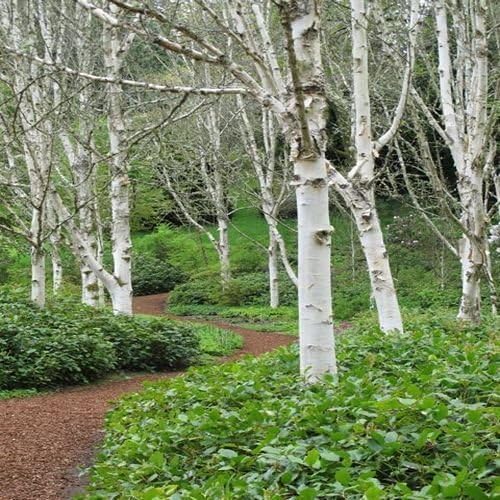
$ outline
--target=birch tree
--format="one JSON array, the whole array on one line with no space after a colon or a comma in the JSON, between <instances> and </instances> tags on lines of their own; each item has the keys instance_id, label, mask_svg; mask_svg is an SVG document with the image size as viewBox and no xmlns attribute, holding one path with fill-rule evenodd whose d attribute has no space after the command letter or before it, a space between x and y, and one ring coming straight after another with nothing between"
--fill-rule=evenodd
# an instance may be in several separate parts
<instances>
[{"instance_id":1,"label":"birch tree","mask_svg":"<svg viewBox=\"0 0 500 500\"><path fill-rule=\"evenodd\" d=\"M209 109L199 112L183 126L184 134L181 135L179 126L174 132L169 134L170 141L162 136L159 140L160 160L156 169L161 183L176 203L182 219L207 237L218 256L222 289L226 288L231 278L229 229L230 223L230 213L228 187L232 182L234 163L227 155L229 145L225 137L230 126L231 117L224 102L218 101L210 105ZM214 235L210 225L212 216L217 226L217 236ZM179 159L179 149L183 152Z\"/></svg>"},{"instance_id":2,"label":"birch tree","mask_svg":"<svg viewBox=\"0 0 500 500\"><path fill-rule=\"evenodd\" d=\"M31 206L31 221L28 236L31 248L31 298L37 306L44 307L46 298L46 256L45 243L49 235L47 220L49 213L47 205L51 171L53 166L52 143L52 126L50 120L43 119L53 105L54 98L49 80L43 75L43 68L27 60L13 59L10 63L7 76L17 107L19 120L16 125L22 134L23 162L26 168L29 185L29 202ZM41 3L17 1L3 2L1 13L1 24L3 37L12 46L19 49L25 44L35 45L37 41L37 32L44 29L45 18L40 14ZM50 57L50 45L40 47L40 58L47 61ZM11 170L18 167L10 156ZM34 11L38 14L35 20ZM12 176L17 177L13 171Z\"/></svg>"},{"instance_id":3,"label":"birch tree","mask_svg":"<svg viewBox=\"0 0 500 500\"><path fill-rule=\"evenodd\" d=\"M299 300L299 325L301 370L309 381L315 381L324 374L336 372L331 303L330 248L331 229L328 207L328 178L325 157L325 119L326 105L323 70L320 47L320 2L313 0L296 0L279 3L279 16L282 22L282 39L286 47L287 67L285 71L279 65L262 9L271 7L266 2L254 1L230 6L230 19L213 3L200 0L194 2L225 37L230 37L253 66L253 71L249 72L233 57L228 56L226 49L184 24L177 23L164 12L149 6L137 6L124 2L112 1L126 11L136 14L150 23L121 23L119 19L86 0L75 0L105 23L115 27L120 25L165 50L182 54L198 62L219 66L242 85L245 92L274 112L287 140L293 165L298 210ZM162 30L162 26L168 27L169 36ZM158 27L154 36L151 30L154 25ZM288 77L290 85L284 84Z\"/></svg>"},{"instance_id":4,"label":"birch tree","mask_svg":"<svg viewBox=\"0 0 500 500\"><path fill-rule=\"evenodd\" d=\"M380 327L384 332L403 331L402 320L387 251L376 206L375 195L375 162L381 151L395 136L403 115L408 95L411 75L414 59L415 42L419 16L418 0L412 0L409 7L407 59L401 84L400 96L389 126L379 138L373 139L370 85L368 29L368 6L366 0L351 0L352 75L353 123L353 137L356 155L355 164L345 176L336 168L331 167L331 183L349 208L355 221L368 268L373 296L377 309Z\"/></svg>"},{"instance_id":5,"label":"birch tree","mask_svg":"<svg viewBox=\"0 0 500 500\"><path fill-rule=\"evenodd\" d=\"M493 132L490 126L492 118L489 105L488 70L488 43L487 36L488 6L485 0L468 0L461 3L454 1L437 0L433 5L437 46L438 67L433 69L437 77L440 106L439 117L435 116L431 106L426 103L417 89L413 89L413 97L422 114L449 150L457 176L456 187L460 206L458 221L464 233L456 248L461 263L462 291L458 318L467 321L478 322L480 318L481 276L486 274L491 285L493 280L487 268L490 257L488 241L488 216L486 208L484 186L488 170L487 165L492 162L494 143L490 142Z\"/></svg>"},{"instance_id":6,"label":"birch tree","mask_svg":"<svg viewBox=\"0 0 500 500\"><path fill-rule=\"evenodd\" d=\"M242 98L238 95L237 102L241 115L240 126L243 143L250 160L258 182L260 194L260 208L268 227L268 266L270 297L270 307L275 308L279 306L279 260L280 260L290 280L297 286L298 280L295 272L288 258L285 242L279 230L279 211L288 193L288 186L290 179L290 174L286 157L280 163L280 168L278 172L278 162L277 143L278 139L274 115L268 110L260 108L261 125L257 126L251 121ZM261 133L261 140L257 140L255 130ZM258 142L263 143L260 148Z\"/></svg>"}]
</instances>

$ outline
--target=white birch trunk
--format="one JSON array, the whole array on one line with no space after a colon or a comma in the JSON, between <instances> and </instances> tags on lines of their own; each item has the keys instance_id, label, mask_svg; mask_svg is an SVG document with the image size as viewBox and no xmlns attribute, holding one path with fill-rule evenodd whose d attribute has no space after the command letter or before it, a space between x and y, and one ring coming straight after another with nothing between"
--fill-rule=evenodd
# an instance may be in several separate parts
<instances>
[{"instance_id":1,"label":"white birch trunk","mask_svg":"<svg viewBox=\"0 0 500 500\"><path fill-rule=\"evenodd\" d=\"M285 243L279 231L277 223L277 215L286 191L287 175L287 162L283 161L282 183L280 196L275 197L273 190L273 183L275 178L276 162L276 136L273 116L268 110L262 109L262 126L263 152L259 151L253 128L246 112L242 98L238 95L237 100L238 106L241 110L242 119L240 123L241 134L259 183L261 199L261 209L268 228L269 239L268 244L268 261L270 300L270 305L273 309L279 306L279 286L278 255L280 256L284 267L293 284L298 287L298 279L288 259Z\"/></svg>"},{"instance_id":2,"label":"white birch trunk","mask_svg":"<svg viewBox=\"0 0 500 500\"><path fill-rule=\"evenodd\" d=\"M53 291L55 295L59 292L62 285L63 275L63 268L59 248L57 243L52 243L51 253L52 273L52 279Z\"/></svg>"},{"instance_id":3,"label":"white birch trunk","mask_svg":"<svg viewBox=\"0 0 500 500\"><path fill-rule=\"evenodd\" d=\"M380 327L383 332L395 331L403 332L403 325L395 288L375 202L373 183L375 162L371 120L370 96L369 92L368 49L367 30L368 26L366 0L351 0L352 16L352 35L353 89L355 116L355 128L356 164L349 174L349 186L335 185L346 201L354 217L367 264L373 296L377 309ZM346 190L351 191L352 195L347 194Z\"/></svg>"},{"instance_id":4,"label":"white birch trunk","mask_svg":"<svg viewBox=\"0 0 500 500\"><path fill-rule=\"evenodd\" d=\"M38 306L42 308L45 307L46 297L46 286L45 263L46 262L44 250L42 248L32 247L31 252L31 300Z\"/></svg>"},{"instance_id":5,"label":"white birch trunk","mask_svg":"<svg viewBox=\"0 0 500 500\"><path fill-rule=\"evenodd\" d=\"M458 191L462 208L461 221L464 233L459 245L459 253L462 269L462 293L458 315L461 320L475 322L480 321L480 283L481 273L486 267L487 242L486 217L484 210L483 191L484 169L480 159L482 151L486 146L487 110L487 53L485 19L485 4L481 1L472 0L467 3L467 16L471 16L471 42L467 39L464 12L454 16L455 30L460 50L470 42L472 55L472 71L459 67L455 68L455 84L464 88L465 100L460 96L454 97L453 90L454 72L448 35L448 24L445 0L436 0L435 7L436 29L438 44L440 97L442 115L450 150L458 176ZM455 7L466 9L465 5Z\"/></svg>"},{"instance_id":6,"label":"white birch trunk","mask_svg":"<svg viewBox=\"0 0 500 500\"><path fill-rule=\"evenodd\" d=\"M270 293L270 308L276 308L280 305L279 286L278 254L279 248L275 233L270 226L268 231L269 235L268 258L269 287Z\"/></svg>"},{"instance_id":7,"label":"white birch trunk","mask_svg":"<svg viewBox=\"0 0 500 500\"><path fill-rule=\"evenodd\" d=\"M224 289L231 279L230 260L229 230L229 226L227 217L223 215L219 215L217 218L219 238L218 239L218 253L220 264L221 282Z\"/></svg>"},{"instance_id":8,"label":"white birch trunk","mask_svg":"<svg viewBox=\"0 0 500 500\"><path fill-rule=\"evenodd\" d=\"M319 2L312 0L295 1L294 8L287 12L288 7L283 7L282 14L286 19L288 57L294 88L294 106L297 122L290 130L291 159L294 165L294 184L296 188L298 235L298 257L299 265L298 280L300 369L308 382L315 382L325 374L336 374L335 344L333 333L331 284L331 237L332 229L329 219L328 182L325 155L325 123L326 101L324 89L324 77L320 47L320 31Z\"/></svg>"},{"instance_id":9,"label":"white birch trunk","mask_svg":"<svg viewBox=\"0 0 500 500\"><path fill-rule=\"evenodd\" d=\"M113 306L113 311L118 314L132 314L131 244L130 229L130 211L128 166L127 165L125 143L125 126L122 107L122 88L120 83L109 83L108 88L108 118L107 122L110 145L111 161L111 236L113 263L113 272L116 282L116 286L109 290ZM118 80L120 76L121 69L130 41L120 39L118 29L110 27L105 27L104 37L105 53L105 64L108 76ZM119 9L111 3L110 8L112 13L116 13Z\"/></svg>"},{"instance_id":10,"label":"white birch trunk","mask_svg":"<svg viewBox=\"0 0 500 500\"><path fill-rule=\"evenodd\" d=\"M373 297L376 305L380 328L383 332L402 331L402 319L390 267L379 218L374 203L367 202L364 207L353 205L351 209L354 216L361 244L367 264Z\"/></svg>"}]
</instances>

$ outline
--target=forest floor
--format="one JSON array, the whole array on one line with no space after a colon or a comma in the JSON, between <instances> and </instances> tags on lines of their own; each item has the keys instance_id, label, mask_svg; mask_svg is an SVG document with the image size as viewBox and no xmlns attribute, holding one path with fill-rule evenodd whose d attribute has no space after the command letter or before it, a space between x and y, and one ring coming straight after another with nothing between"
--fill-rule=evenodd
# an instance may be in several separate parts
<instances>
[{"instance_id":1,"label":"forest floor","mask_svg":"<svg viewBox=\"0 0 500 500\"><path fill-rule=\"evenodd\" d=\"M0 500L59 500L69 498L81 491L86 479L78 472L89 465L103 436L105 414L113 407L113 401L125 394L140 390L144 381L156 380L181 375L182 371L151 374L133 374L128 379L109 380L96 384L65 389L38 396L0 401ZM244 355L259 355L295 341L290 335L258 332L219 321L205 321L188 318L174 318L183 320L206 323L235 332L243 337L243 347L232 355L222 359L222 361L233 361ZM166 293L134 298L134 313L164 316Z\"/></svg>"}]
</instances>

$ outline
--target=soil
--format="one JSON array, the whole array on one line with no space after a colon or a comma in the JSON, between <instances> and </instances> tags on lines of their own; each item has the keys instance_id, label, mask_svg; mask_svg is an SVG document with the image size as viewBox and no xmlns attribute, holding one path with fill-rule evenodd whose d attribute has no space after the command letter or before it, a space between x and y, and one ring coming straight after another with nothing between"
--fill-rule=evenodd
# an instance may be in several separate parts
<instances>
[{"instance_id":1,"label":"soil","mask_svg":"<svg viewBox=\"0 0 500 500\"><path fill-rule=\"evenodd\" d=\"M155 374L134 375L124 380L113 380L90 385L65 389L43 395L25 398L0 401L0 500L57 500L70 498L85 485L85 476L79 472L89 466L102 439L105 414L113 407L113 401L125 394L140 390L144 381L178 376L183 372L164 372ZM292 342L296 339L287 335L257 332L218 321L205 321L190 319L231 330L243 336L244 346L235 353L222 361L232 361L244 355L259 355ZM166 293L134 298L134 312L143 314L164 315Z\"/></svg>"}]
</instances>

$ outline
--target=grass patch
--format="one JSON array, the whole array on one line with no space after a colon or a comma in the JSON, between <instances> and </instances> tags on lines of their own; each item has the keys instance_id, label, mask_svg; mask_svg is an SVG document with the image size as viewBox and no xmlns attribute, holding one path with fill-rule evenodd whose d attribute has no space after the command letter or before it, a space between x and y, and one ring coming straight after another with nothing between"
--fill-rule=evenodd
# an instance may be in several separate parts
<instances>
[{"instance_id":1,"label":"grass patch","mask_svg":"<svg viewBox=\"0 0 500 500\"><path fill-rule=\"evenodd\" d=\"M238 307L229 307L205 305L167 305L168 311L179 316L206 317L214 317L223 319L228 322L242 327L264 332L275 332L296 334L298 329L297 324L298 315L297 308L293 306L283 306L275 309L268 307L260 306Z\"/></svg>"},{"instance_id":2,"label":"grass patch","mask_svg":"<svg viewBox=\"0 0 500 500\"><path fill-rule=\"evenodd\" d=\"M239 335L233 332L210 325L203 325L192 323L190 325L199 339L201 352L213 356L227 356L243 346L243 338Z\"/></svg>"},{"instance_id":3,"label":"grass patch","mask_svg":"<svg viewBox=\"0 0 500 500\"><path fill-rule=\"evenodd\" d=\"M371 318L338 339L339 382L329 377L321 384L306 387L299 376L296 348L292 347L260 358L248 358L241 362L192 370L185 377L150 384L144 392L125 398L108 417L104 446L92 471L87 498L270 499L294 498L304 500L317 498L384 499L447 498L494 498L498 492L494 486L497 412L493 399L498 365L494 354L498 322L487 321L480 327L467 328L452 319L433 312L427 316L407 316L407 334L399 336L382 335Z\"/></svg>"},{"instance_id":4,"label":"grass patch","mask_svg":"<svg viewBox=\"0 0 500 500\"><path fill-rule=\"evenodd\" d=\"M36 389L15 389L11 390L0 390L0 400L4 400L16 398L21 398L33 396L40 394L40 392Z\"/></svg>"}]
</instances>

